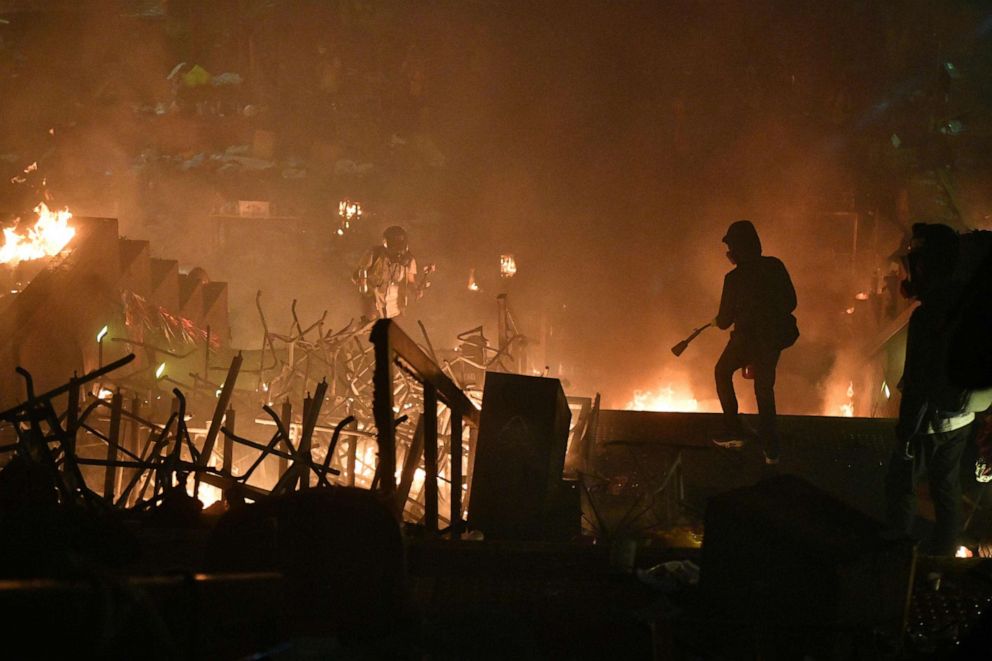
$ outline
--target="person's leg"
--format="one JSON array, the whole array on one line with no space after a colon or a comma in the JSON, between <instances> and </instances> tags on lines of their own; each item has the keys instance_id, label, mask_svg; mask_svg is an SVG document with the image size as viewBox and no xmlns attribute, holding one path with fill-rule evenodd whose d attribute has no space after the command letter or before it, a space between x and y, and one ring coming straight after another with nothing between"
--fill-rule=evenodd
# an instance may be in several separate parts
<instances>
[{"instance_id":1,"label":"person's leg","mask_svg":"<svg viewBox=\"0 0 992 661\"><path fill-rule=\"evenodd\" d=\"M960 505L961 499L960 466L963 450L970 435L971 425L951 432L928 435L933 444L933 452L929 462L928 476L935 513L935 525L932 537L932 552L936 555L952 555L956 552L957 539L960 529Z\"/></svg>"},{"instance_id":2,"label":"person's leg","mask_svg":"<svg viewBox=\"0 0 992 661\"><path fill-rule=\"evenodd\" d=\"M738 434L742 428L738 415L738 402L734 388L733 379L734 372L745 365L744 350L741 342L732 336L715 366L714 373L718 397L722 408L726 434Z\"/></svg>"},{"instance_id":3,"label":"person's leg","mask_svg":"<svg viewBox=\"0 0 992 661\"><path fill-rule=\"evenodd\" d=\"M887 520L894 530L909 534L912 530L916 512L916 496L915 485L926 464L923 444L918 437L911 444L914 457L907 457L905 443L897 440L891 455L885 481L886 513Z\"/></svg>"},{"instance_id":4,"label":"person's leg","mask_svg":"<svg viewBox=\"0 0 992 661\"><path fill-rule=\"evenodd\" d=\"M774 390L777 364L780 356L780 351L766 351L758 354L752 363L754 370L754 387L759 417L759 434L766 457L770 459L777 459L780 453L779 440L777 430L777 414Z\"/></svg>"}]
</instances>

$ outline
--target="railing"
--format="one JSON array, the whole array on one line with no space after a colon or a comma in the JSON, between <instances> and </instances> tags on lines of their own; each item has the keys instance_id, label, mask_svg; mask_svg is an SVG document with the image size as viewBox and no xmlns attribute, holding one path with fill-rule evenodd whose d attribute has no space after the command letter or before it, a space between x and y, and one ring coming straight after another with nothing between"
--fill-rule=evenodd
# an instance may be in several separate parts
<instances>
[{"instance_id":1,"label":"railing","mask_svg":"<svg viewBox=\"0 0 992 661\"><path fill-rule=\"evenodd\" d=\"M479 410L430 357L391 320L385 319L375 322L370 337L375 352L375 369L373 377L373 413L376 425L379 454L377 469L378 490L389 499L394 500L397 511L402 512L403 503L397 500L396 465L396 442L393 393L394 369L398 366L423 385L423 408L422 421L425 486L424 522L429 532L438 531L438 446L437 403L441 400L450 410L450 529L454 537L461 529L462 490L463 420L478 428ZM407 460L400 481L407 481L406 472L415 470L416 462Z\"/></svg>"}]
</instances>

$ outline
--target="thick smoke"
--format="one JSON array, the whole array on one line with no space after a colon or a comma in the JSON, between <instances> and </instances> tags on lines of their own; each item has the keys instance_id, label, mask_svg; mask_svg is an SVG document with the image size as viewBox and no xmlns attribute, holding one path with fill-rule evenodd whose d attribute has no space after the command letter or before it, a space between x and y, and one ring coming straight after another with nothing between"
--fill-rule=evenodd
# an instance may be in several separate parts
<instances>
[{"instance_id":1,"label":"thick smoke","mask_svg":"<svg viewBox=\"0 0 992 661\"><path fill-rule=\"evenodd\" d=\"M720 238L730 221L753 219L768 253L780 257L792 272L799 298L800 342L782 357L780 411L820 413L840 348L852 344L846 310L869 284L850 263L851 221L851 192L864 168L849 162L851 144L875 129L855 130L879 87L883 10L772 2L754 3L316 3L191 3L161 3L163 16L138 16L115 3L88 3L69 12L15 15L0 31L9 60L5 80L4 173L38 160L55 200L83 214L118 216L124 235L151 240L153 253L229 282L234 345L256 348L261 335L253 300L259 288L272 329L289 329L289 301L297 299L304 322L328 309L328 326L342 326L361 312L349 275L358 256L390 224L406 225L418 260L439 265L434 287L406 316L408 330L422 319L437 346L452 346L457 333L481 324L495 336L495 294L507 292L523 332L534 338L535 364L543 363L576 394L603 393L607 406L623 407L635 390L678 385L707 408L715 407L711 371L726 336L708 330L677 360L668 348L715 314L726 262ZM171 111L174 89L165 76L181 61L245 77L230 106L205 116ZM217 174L213 157L254 140L258 130L274 133L276 169L238 178ZM213 212L238 200L272 200L275 214L292 218L260 230L231 224L222 235ZM899 240L899 230L862 217L859 241L883 255ZM343 238L335 236L337 201L345 196L364 201L366 218ZM500 253L513 253L521 270L509 283L496 277ZM22 185L4 191L9 211L35 203ZM372 165L365 176L340 172L340 160ZM472 268L483 291L469 292L466 285Z\"/></svg>"}]
</instances>

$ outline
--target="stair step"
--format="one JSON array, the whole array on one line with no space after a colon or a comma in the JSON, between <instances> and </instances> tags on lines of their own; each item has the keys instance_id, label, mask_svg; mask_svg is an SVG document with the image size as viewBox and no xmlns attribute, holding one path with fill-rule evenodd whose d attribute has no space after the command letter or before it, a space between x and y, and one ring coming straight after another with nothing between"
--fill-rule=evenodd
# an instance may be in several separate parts
<instances>
[{"instance_id":1,"label":"stair step","mask_svg":"<svg viewBox=\"0 0 992 661\"><path fill-rule=\"evenodd\" d=\"M178 261L153 258L150 260L151 272L151 288L149 300L171 311L178 311L180 307L180 297Z\"/></svg>"},{"instance_id":2,"label":"stair step","mask_svg":"<svg viewBox=\"0 0 992 661\"><path fill-rule=\"evenodd\" d=\"M152 287L150 248L149 241L133 240L121 238L119 242L120 250L121 286L145 298L150 295Z\"/></svg>"}]
</instances>

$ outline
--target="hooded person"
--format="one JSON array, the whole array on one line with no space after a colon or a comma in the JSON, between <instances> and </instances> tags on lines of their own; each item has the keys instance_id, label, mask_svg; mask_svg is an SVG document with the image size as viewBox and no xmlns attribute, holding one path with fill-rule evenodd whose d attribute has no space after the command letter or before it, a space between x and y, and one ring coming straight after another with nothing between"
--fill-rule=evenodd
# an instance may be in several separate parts
<instances>
[{"instance_id":1,"label":"hooded person","mask_svg":"<svg viewBox=\"0 0 992 661\"><path fill-rule=\"evenodd\" d=\"M766 464L778 463L780 451L777 429L774 389L777 364L782 350L794 344L799 334L793 312L797 304L795 290L785 265L777 258L763 255L761 243L754 225L748 220L738 220L731 224L722 240L727 246L727 257L736 267L725 276L718 315L711 323L723 330L733 327L730 338L715 367L715 381L724 416L724 435L713 441L723 447L740 447L756 434L744 426L739 416L732 375L739 369L748 368L753 377L759 417L758 438L761 442Z\"/></svg>"}]
</instances>

